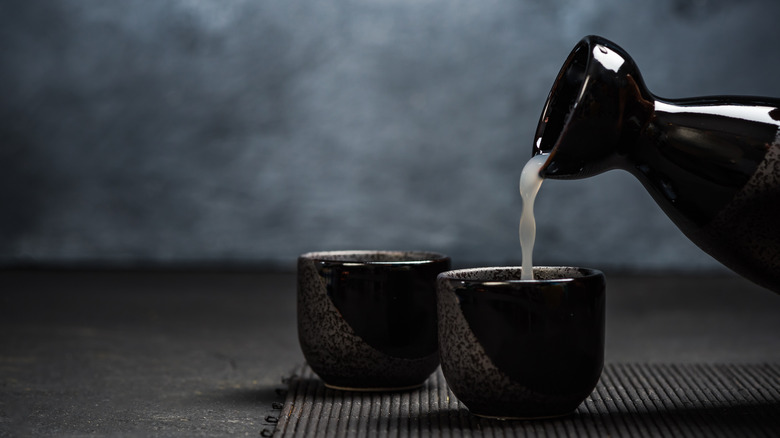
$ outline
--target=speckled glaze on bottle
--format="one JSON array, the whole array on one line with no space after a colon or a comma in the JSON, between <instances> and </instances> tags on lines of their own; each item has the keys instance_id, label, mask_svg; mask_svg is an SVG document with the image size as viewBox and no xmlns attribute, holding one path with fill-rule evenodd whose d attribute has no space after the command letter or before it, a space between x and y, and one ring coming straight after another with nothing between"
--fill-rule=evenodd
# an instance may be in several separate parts
<instances>
[{"instance_id":1,"label":"speckled glaze on bottle","mask_svg":"<svg viewBox=\"0 0 780 438\"><path fill-rule=\"evenodd\" d=\"M763 97L721 96L680 99L663 99L653 95L646 87L635 63L621 47L599 36L587 36L575 47L565 62L550 92L536 131L532 154L549 153L549 158L539 173L544 177L556 179L575 179L588 177L612 169L624 169L638 178L662 209L693 242L716 259L739 274L780 294L780 99Z\"/></svg>"},{"instance_id":2,"label":"speckled glaze on bottle","mask_svg":"<svg viewBox=\"0 0 780 438\"><path fill-rule=\"evenodd\" d=\"M308 364L329 388L365 391L405 390L420 386L439 365L437 340L435 291L437 274L450 268L450 259L442 254L414 251L325 251L301 255L298 261L297 321L299 342Z\"/></svg>"}]
</instances>

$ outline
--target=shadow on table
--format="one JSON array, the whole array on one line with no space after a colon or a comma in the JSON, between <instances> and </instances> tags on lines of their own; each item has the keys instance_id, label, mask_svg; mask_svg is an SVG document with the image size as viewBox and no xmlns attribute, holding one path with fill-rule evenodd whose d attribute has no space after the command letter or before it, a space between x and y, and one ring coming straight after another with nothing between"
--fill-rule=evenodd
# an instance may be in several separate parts
<instances>
[{"instance_id":1,"label":"shadow on table","mask_svg":"<svg viewBox=\"0 0 780 438\"><path fill-rule=\"evenodd\" d=\"M212 403L236 407L248 413L250 417L256 419L257 431L261 437L272 437L282 416L282 411L287 393L286 385L279 385L265 385L252 388L227 388L214 390L207 395L208 402Z\"/></svg>"},{"instance_id":2,"label":"shadow on table","mask_svg":"<svg viewBox=\"0 0 780 438\"><path fill-rule=\"evenodd\" d=\"M208 395L209 399L219 402L240 405L252 406L265 405L271 405L274 403L284 402L284 396L287 390L281 385L269 385L267 386L261 386L253 388L230 388L215 390Z\"/></svg>"},{"instance_id":3,"label":"shadow on table","mask_svg":"<svg viewBox=\"0 0 780 438\"><path fill-rule=\"evenodd\" d=\"M675 408L665 408L657 410L635 411L625 411L621 410L595 413L585 412L578 412L568 416L555 419L524 421L502 421L471 416L469 424L479 429L548 430L585 431L583 430L597 431L601 434L623 436L643 435L647 432L654 434L662 434L711 436L725 434L729 436L761 436L761 432L768 433L776 433L780 428L780 402L758 402L744 403L737 405L716 405L705 407ZM463 418L463 413L459 409L452 412L437 412L432 414L433 417ZM439 418L429 418L420 422L429 424L439 422Z\"/></svg>"}]
</instances>

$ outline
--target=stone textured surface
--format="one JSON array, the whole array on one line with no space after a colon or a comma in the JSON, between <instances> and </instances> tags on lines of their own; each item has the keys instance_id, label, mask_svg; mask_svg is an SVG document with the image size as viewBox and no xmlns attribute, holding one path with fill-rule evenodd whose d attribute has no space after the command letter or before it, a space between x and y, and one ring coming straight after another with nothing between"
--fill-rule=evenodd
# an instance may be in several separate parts
<instances>
[{"instance_id":1,"label":"stone textured surface","mask_svg":"<svg viewBox=\"0 0 780 438\"><path fill-rule=\"evenodd\" d=\"M281 378L304 360L296 337L295 274L261 273L150 272L0 272L0 436L18 437L79 436L255 436L274 426L281 410L273 410ZM681 369L696 363L780 364L780 297L733 276L686 276L620 275L607 273L610 297L607 301L607 364L628 363L683 364ZM631 411L613 419L617 428L643 429L646 418ZM615 400L616 385L608 385L601 402ZM697 418L696 412L677 411L683 419ZM712 416L724 412L717 406ZM662 387L674 395L674 387ZM647 384L657 389L653 378Z\"/></svg>"},{"instance_id":2,"label":"stone textured surface","mask_svg":"<svg viewBox=\"0 0 780 438\"><path fill-rule=\"evenodd\" d=\"M293 269L295 256L306 251L355 247L435 250L450 254L456 264L517 264L521 255L516 233L521 207L517 184L548 89L570 49L585 34L598 33L623 46L636 59L652 92L669 98L714 94L780 95L780 55L776 32L780 3L773 0L548 1L342 0L319 2L303 0L191 0L104 2L27 0L0 4L0 255L0 263L93 261L126 265L197 261L268 263ZM536 258L540 263L607 267L697 269L718 266L675 229L638 183L624 173L608 173L589 181L545 181L536 204L539 233Z\"/></svg>"}]
</instances>

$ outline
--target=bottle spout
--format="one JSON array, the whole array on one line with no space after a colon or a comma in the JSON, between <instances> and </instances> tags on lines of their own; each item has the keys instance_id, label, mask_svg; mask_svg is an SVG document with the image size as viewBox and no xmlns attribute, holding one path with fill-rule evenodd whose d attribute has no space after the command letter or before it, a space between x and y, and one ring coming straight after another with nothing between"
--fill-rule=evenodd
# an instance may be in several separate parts
<instances>
[{"instance_id":1,"label":"bottle spout","mask_svg":"<svg viewBox=\"0 0 780 438\"><path fill-rule=\"evenodd\" d=\"M620 166L620 146L630 142L628 137L637 135L652 113L654 98L646 88L634 62L622 48L602 37L591 35L582 39L570 53L559 73L548 96L535 133L532 155L549 154L549 158L539 172L544 178L563 179L578 179L588 177Z\"/></svg>"}]
</instances>

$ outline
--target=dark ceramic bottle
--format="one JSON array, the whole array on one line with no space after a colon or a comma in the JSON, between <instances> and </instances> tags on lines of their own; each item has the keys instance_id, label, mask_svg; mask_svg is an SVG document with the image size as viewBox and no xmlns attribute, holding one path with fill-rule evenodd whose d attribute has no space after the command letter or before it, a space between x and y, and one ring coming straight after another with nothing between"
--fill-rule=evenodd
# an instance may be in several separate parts
<instances>
[{"instance_id":1,"label":"dark ceramic bottle","mask_svg":"<svg viewBox=\"0 0 780 438\"><path fill-rule=\"evenodd\" d=\"M533 154L546 153L550 155L540 172L544 178L575 179L588 177L612 169L623 169L637 177L668 216L699 247L742 276L780 294L780 99L738 96L719 96L683 99L660 99L648 91L634 62L625 51L612 42L596 36L587 36L573 49L557 77L544 108L535 136Z\"/></svg>"}]
</instances>

